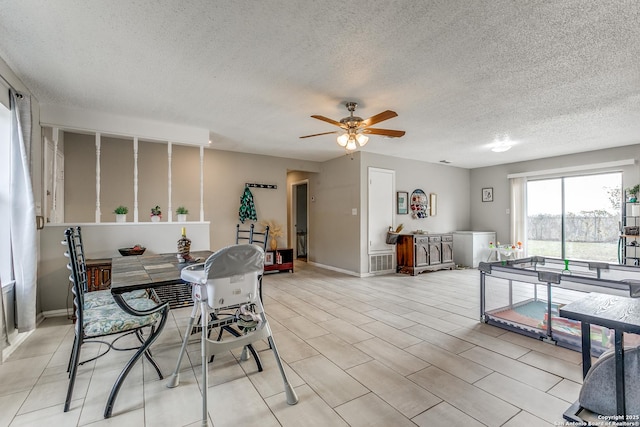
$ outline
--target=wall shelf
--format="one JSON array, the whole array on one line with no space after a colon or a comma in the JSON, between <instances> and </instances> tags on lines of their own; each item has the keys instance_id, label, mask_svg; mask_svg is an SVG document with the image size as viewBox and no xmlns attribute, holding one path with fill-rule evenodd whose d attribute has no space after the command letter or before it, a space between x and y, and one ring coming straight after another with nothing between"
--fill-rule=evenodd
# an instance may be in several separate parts
<instances>
[{"instance_id":1,"label":"wall shelf","mask_svg":"<svg viewBox=\"0 0 640 427\"><path fill-rule=\"evenodd\" d=\"M289 271L292 273L294 272L293 249L291 248L286 248L282 249L270 250L265 251L265 260L264 271L267 272L274 271L278 272L283 271Z\"/></svg>"}]
</instances>

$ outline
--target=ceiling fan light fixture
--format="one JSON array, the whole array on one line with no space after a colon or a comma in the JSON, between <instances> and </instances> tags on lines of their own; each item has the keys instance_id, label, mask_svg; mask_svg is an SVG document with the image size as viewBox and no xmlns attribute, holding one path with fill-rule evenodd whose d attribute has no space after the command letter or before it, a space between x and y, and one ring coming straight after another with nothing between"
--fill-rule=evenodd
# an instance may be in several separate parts
<instances>
[{"instance_id":1,"label":"ceiling fan light fixture","mask_svg":"<svg viewBox=\"0 0 640 427\"><path fill-rule=\"evenodd\" d=\"M302 136L299 138L306 138L330 134L336 134L340 132L336 139L337 144L349 153L351 153L359 147L364 147L368 142L370 137L366 134L378 135L382 137L388 137L397 138L405 135L404 131L376 128L371 126L381 122L399 116L395 111L387 110L366 119L353 115L358 103L352 102L348 102L345 104L350 114L338 121L319 115L312 115L311 117L341 128L341 131L325 132Z\"/></svg>"}]
</instances>

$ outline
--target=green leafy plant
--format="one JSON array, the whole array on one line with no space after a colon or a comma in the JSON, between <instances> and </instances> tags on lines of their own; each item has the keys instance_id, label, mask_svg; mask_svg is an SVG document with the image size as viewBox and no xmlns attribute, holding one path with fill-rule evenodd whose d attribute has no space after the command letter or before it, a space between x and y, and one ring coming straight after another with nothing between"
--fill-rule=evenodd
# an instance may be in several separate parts
<instances>
[{"instance_id":1,"label":"green leafy plant","mask_svg":"<svg viewBox=\"0 0 640 427\"><path fill-rule=\"evenodd\" d=\"M125 206L121 205L116 208L115 207L114 213L117 214L127 214L128 212L128 208Z\"/></svg>"},{"instance_id":2,"label":"green leafy plant","mask_svg":"<svg viewBox=\"0 0 640 427\"><path fill-rule=\"evenodd\" d=\"M634 187L630 187L626 189L626 192L630 195L636 197L638 196L638 193L640 193L640 184L636 184Z\"/></svg>"},{"instance_id":3,"label":"green leafy plant","mask_svg":"<svg viewBox=\"0 0 640 427\"><path fill-rule=\"evenodd\" d=\"M176 214L185 214L185 215L189 213L188 209L187 209L183 206L178 206L176 210Z\"/></svg>"},{"instance_id":4,"label":"green leafy plant","mask_svg":"<svg viewBox=\"0 0 640 427\"><path fill-rule=\"evenodd\" d=\"M160 206L157 205L153 208L151 208L151 215L154 215L161 216L162 213L161 210Z\"/></svg>"}]
</instances>

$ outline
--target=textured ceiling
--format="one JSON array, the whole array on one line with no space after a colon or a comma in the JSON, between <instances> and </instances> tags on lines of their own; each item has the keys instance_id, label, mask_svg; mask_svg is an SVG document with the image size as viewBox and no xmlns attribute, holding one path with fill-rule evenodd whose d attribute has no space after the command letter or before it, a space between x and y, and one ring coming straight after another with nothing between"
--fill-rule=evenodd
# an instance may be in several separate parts
<instances>
[{"instance_id":1,"label":"textured ceiling","mask_svg":"<svg viewBox=\"0 0 640 427\"><path fill-rule=\"evenodd\" d=\"M392 140L373 135L364 151L431 162L450 161L453 166L470 168L640 143L640 1L541 1L494 0L490 1L292 0L234 1L195 0L191 1L140 1L0 0L0 55L41 103L129 115L210 129L213 148L311 160L324 161L344 154L332 134L301 140L298 136L336 130L330 124L309 118L314 113L338 120L348 115L343 102L356 101L359 105L356 115L366 118L389 108L400 115L375 127L405 130L406 136ZM505 136L517 143L510 151L495 154L488 149L494 140Z\"/></svg>"}]
</instances>

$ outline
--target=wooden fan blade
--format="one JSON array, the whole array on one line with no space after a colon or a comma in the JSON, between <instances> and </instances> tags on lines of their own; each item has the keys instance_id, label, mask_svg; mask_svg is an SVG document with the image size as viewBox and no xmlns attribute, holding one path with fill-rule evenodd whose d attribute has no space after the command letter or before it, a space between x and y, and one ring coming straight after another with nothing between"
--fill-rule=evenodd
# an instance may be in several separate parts
<instances>
[{"instance_id":1,"label":"wooden fan blade","mask_svg":"<svg viewBox=\"0 0 640 427\"><path fill-rule=\"evenodd\" d=\"M338 133L338 131L335 131L331 132L327 132L315 134L298 137L301 138L307 138L312 137L329 134L333 134Z\"/></svg>"},{"instance_id":2,"label":"wooden fan blade","mask_svg":"<svg viewBox=\"0 0 640 427\"><path fill-rule=\"evenodd\" d=\"M396 112L389 110L383 112L373 116L361 122L360 127L367 127L375 124L398 116Z\"/></svg>"},{"instance_id":3,"label":"wooden fan blade","mask_svg":"<svg viewBox=\"0 0 640 427\"><path fill-rule=\"evenodd\" d=\"M372 128L366 128L362 130L362 133L367 134L371 134L387 136L397 138L397 137L401 137L405 135L405 131L395 130L384 129Z\"/></svg>"},{"instance_id":4,"label":"wooden fan blade","mask_svg":"<svg viewBox=\"0 0 640 427\"><path fill-rule=\"evenodd\" d=\"M346 128L344 127L346 126L341 123L332 119L319 115L313 115L310 117L317 119L331 124L342 128Z\"/></svg>"}]
</instances>

